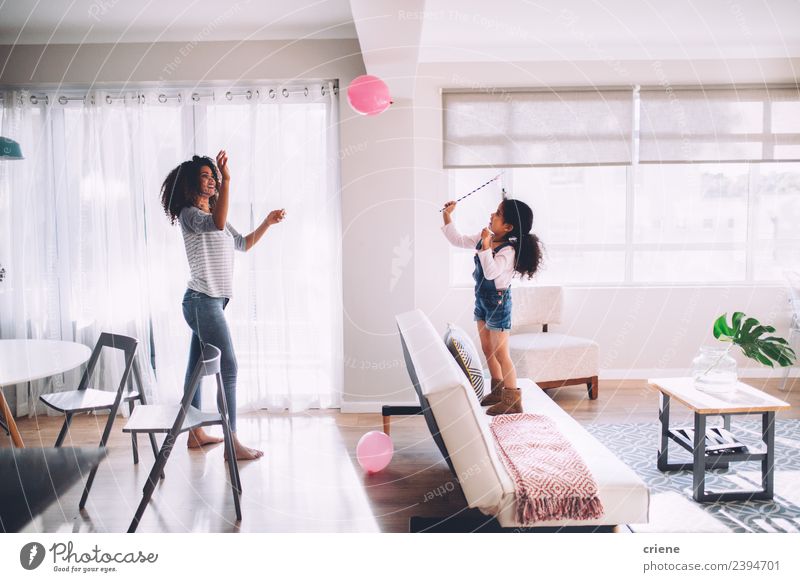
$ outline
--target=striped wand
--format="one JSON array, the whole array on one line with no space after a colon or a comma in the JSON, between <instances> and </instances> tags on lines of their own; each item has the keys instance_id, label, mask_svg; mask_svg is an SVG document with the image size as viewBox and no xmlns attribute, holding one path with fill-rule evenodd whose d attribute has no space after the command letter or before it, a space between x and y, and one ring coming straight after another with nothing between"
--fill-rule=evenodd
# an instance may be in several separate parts
<instances>
[{"instance_id":1,"label":"striped wand","mask_svg":"<svg viewBox=\"0 0 800 582\"><path fill-rule=\"evenodd\" d=\"M492 178L488 181L471 191L457 199L456 203L470 196L476 192L484 188L493 182L499 179L503 175L503 171L501 173ZM439 211L443 212L444 208Z\"/></svg>"}]
</instances>

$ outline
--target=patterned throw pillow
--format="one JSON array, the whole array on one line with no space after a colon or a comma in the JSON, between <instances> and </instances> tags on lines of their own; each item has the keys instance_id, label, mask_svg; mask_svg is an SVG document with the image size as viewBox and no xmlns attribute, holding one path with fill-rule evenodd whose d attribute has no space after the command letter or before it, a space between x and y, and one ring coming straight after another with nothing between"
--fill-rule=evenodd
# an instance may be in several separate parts
<instances>
[{"instance_id":1,"label":"patterned throw pillow","mask_svg":"<svg viewBox=\"0 0 800 582\"><path fill-rule=\"evenodd\" d=\"M466 375L476 394L478 400L482 400L484 393L484 382L483 371L479 354L469 337L461 328L453 324L448 324L448 328L444 338L445 343L448 349L455 359L459 366Z\"/></svg>"}]
</instances>

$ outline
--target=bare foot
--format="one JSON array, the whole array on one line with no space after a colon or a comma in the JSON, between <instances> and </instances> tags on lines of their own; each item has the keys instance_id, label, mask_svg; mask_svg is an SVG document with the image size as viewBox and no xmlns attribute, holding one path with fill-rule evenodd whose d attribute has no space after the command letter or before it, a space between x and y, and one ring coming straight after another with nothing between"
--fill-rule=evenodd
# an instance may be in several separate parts
<instances>
[{"instance_id":1,"label":"bare foot","mask_svg":"<svg viewBox=\"0 0 800 582\"><path fill-rule=\"evenodd\" d=\"M200 448L207 445L221 443L225 439L218 437L214 437L205 433L201 428L190 430L187 442L187 448Z\"/></svg>"},{"instance_id":2,"label":"bare foot","mask_svg":"<svg viewBox=\"0 0 800 582\"><path fill-rule=\"evenodd\" d=\"M254 460L264 456L264 452L260 450L244 446L235 435L233 435L234 453L237 460ZM227 455L226 460L227 462Z\"/></svg>"},{"instance_id":3,"label":"bare foot","mask_svg":"<svg viewBox=\"0 0 800 582\"><path fill-rule=\"evenodd\" d=\"M264 456L264 452L260 450L252 448L246 447L238 443L234 448L235 455L237 460L254 460L260 458Z\"/></svg>"}]
</instances>

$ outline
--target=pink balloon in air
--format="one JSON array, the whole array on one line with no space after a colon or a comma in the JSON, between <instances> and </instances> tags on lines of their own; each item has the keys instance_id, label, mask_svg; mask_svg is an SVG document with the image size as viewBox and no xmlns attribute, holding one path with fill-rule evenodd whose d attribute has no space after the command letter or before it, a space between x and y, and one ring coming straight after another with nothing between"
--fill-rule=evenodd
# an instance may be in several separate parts
<instances>
[{"instance_id":1,"label":"pink balloon in air","mask_svg":"<svg viewBox=\"0 0 800 582\"><path fill-rule=\"evenodd\" d=\"M364 115L370 116L379 114L386 110L392 103L391 97L388 86L379 78L371 75L363 75L354 79L350 84L347 91L348 99L352 108L357 112Z\"/></svg>"},{"instance_id":2,"label":"pink balloon in air","mask_svg":"<svg viewBox=\"0 0 800 582\"><path fill-rule=\"evenodd\" d=\"M368 473L375 473L380 471L388 465L393 455L393 444L391 438L385 433L378 431L370 431L363 435L358 442L356 449L356 454L359 465Z\"/></svg>"}]
</instances>

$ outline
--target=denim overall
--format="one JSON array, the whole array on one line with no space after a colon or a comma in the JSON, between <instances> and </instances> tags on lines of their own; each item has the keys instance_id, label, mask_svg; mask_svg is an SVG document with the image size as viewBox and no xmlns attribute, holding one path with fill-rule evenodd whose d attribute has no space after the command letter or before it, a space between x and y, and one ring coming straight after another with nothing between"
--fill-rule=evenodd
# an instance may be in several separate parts
<instances>
[{"instance_id":1,"label":"denim overall","mask_svg":"<svg viewBox=\"0 0 800 582\"><path fill-rule=\"evenodd\" d=\"M511 310L512 306L510 285L506 290L497 290L494 280L489 280L485 278L482 266L476 252L474 256L475 268L473 272L473 277L475 281L475 305L474 316L476 321L484 321L488 329L496 331L511 330ZM493 256L503 248L512 244L506 242L492 250ZM476 247L477 252L481 250L481 242L479 241Z\"/></svg>"}]
</instances>

